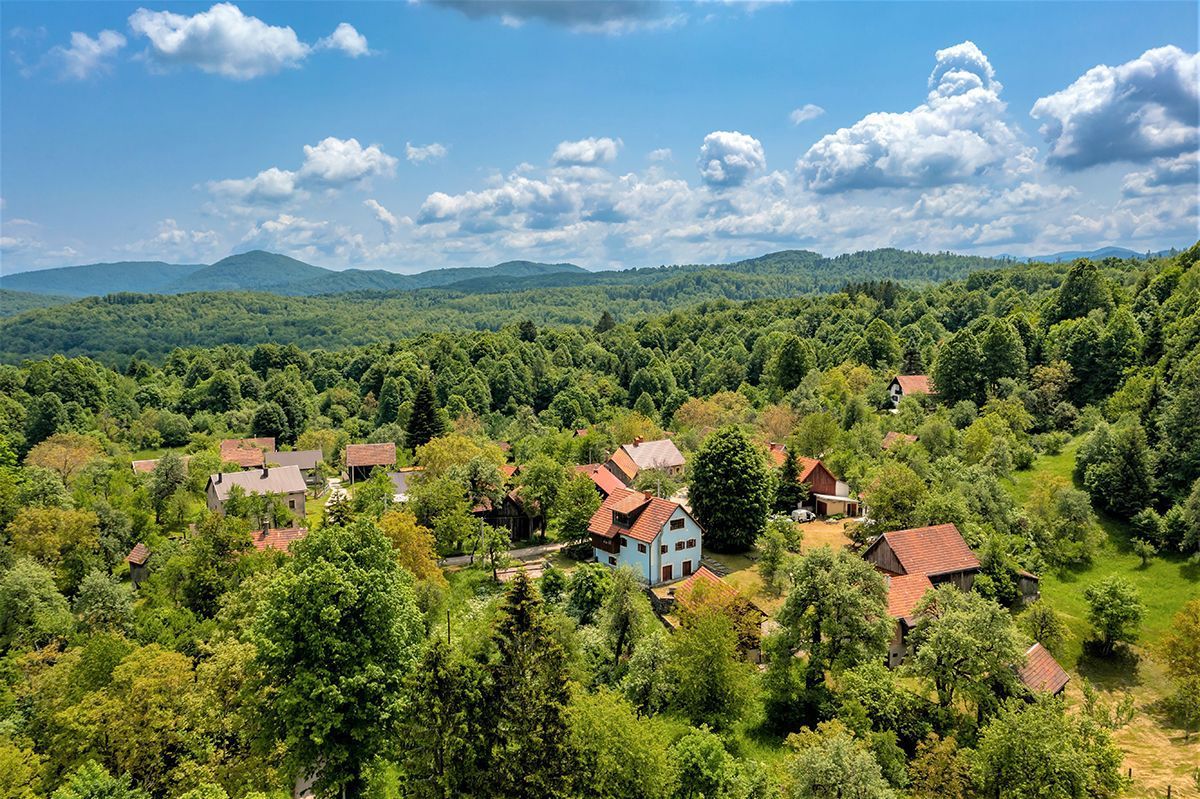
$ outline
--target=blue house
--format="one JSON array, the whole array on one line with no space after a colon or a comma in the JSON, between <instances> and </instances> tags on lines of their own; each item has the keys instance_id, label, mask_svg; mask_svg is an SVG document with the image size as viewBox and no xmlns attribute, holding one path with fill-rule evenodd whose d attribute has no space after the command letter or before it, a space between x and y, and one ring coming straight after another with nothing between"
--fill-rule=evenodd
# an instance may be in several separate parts
<instances>
[{"instance_id":1,"label":"blue house","mask_svg":"<svg viewBox=\"0 0 1200 799\"><path fill-rule=\"evenodd\" d=\"M703 530L686 509L675 502L630 489L618 488L605 499L590 521L589 530L596 560L613 567L629 566L648 584L656 585L689 576L700 568Z\"/></svg>"}]
</instances>

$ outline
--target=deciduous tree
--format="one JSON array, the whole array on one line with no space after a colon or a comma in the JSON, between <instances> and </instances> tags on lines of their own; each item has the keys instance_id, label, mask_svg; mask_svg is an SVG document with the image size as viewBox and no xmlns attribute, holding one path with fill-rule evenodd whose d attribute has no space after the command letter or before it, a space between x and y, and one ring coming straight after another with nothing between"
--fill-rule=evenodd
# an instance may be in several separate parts
<instances>
[{"instance_id":1,"label":"deciduous tree","mask_svg":"<svg viewBox=\"0 0 1200 799\"><path fill-rule=\"evenodd\" d=\"M743 551L751 547L764 528L770 501L769 492L770 478L760 452L740 430L730 427L718 431L707 438L694 457L689 495L693 511L706 533L705 545L716 551Z\"/></svg>"}]
</instances>

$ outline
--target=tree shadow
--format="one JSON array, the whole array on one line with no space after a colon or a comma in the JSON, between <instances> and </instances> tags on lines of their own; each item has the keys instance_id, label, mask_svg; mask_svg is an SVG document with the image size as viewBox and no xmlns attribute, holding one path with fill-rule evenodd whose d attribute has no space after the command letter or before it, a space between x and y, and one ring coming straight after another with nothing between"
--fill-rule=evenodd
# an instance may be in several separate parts
<instances>
[{"instance_id":1,"label":"tree shadow","mask_svg":"<svg viewBox=\"0 0 1200 799\"><path fill-rule=\"evenodd\" d=\"M1102 653L1098 642L1089 640L1084 642L1083 651L1077 663L1077 672L1098 687L1108 690L1129 688L1141 684L1141 676L1139 670L1140 656L1129 647L1122 645L1117 646L1111 654Z\"/></svg>"}]
</instances>

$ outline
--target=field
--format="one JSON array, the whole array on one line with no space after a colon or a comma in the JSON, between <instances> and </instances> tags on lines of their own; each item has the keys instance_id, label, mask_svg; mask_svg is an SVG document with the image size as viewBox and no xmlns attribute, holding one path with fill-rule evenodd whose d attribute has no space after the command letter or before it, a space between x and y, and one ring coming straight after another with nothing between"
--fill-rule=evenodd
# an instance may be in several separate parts
<instances>
[{"instance_id":1,"label":"field","mask_svg":"<svg viewBox=\"0 0 1200 799\"><path fill-rule=\"evenodd\" d=\"M1157 707L1165 692L1166 679L1162 666L1153 659L1155 647L1169 629L1173 615L1189 600L1200 597L1200 570L1178 556L1155 557L1143 569L1140 559L1129 550L1129 530L1120 521L1102 516L1098 519L1107 536L1090 565L1062 574L1041 574L1041 595L1063 618L1071 633L1060 662L1074 677L1066 695L1072 703L1081 702L1080 677L1093 682L1107 701L1115 703L1127 692L1133 696L1137 712L1132 722L1114 733L1117 741L1126 754L1125 765L1134 775L1129 797L1164 797L1169 784L1175 797L1199 797L1190 774L1200 765L1200 735L1185 743L1182 731L1171 727ZM1102 661L1083 653L1089 628L1083 590L1089 584L1114 573L1130 581L1141 594L1146 610L1140 641L1126 656ZM1040 457L1031 470L1017 473L1010 489L1019 503L1025 503L1036 484L1056 476L1071 481L1075 454L1082 439L1075 439L1058 455Z\"/></svg>"}]
</instances>

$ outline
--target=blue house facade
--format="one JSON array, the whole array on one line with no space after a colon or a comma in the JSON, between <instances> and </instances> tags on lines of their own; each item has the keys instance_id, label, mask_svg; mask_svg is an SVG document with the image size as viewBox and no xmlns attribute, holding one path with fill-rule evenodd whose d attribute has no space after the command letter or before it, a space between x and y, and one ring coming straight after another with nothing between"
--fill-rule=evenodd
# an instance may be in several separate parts
<instances>
[{"instance_id":1,"label":"blue house facade","mask_svg":"<svg viewBox=\"0 0 1200 799\"><path fill-rule=\"evenodd\" d=\"M589 529L596 561L614 567L629 567L647 583L653 585L670 582L689 576L699 569L703 543L703 530L687 510L677 503L627 489L617 489L605 500L592 518Z\"/></svg>"}]
</instances>

